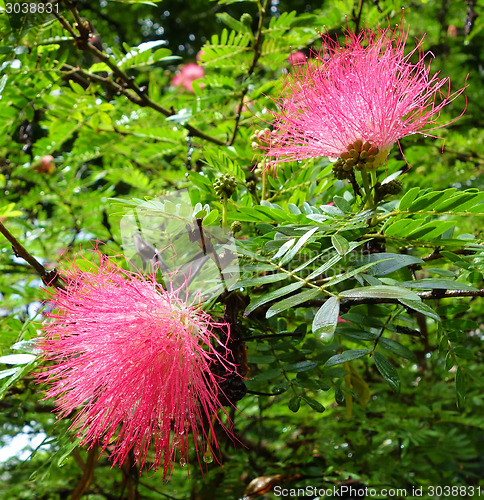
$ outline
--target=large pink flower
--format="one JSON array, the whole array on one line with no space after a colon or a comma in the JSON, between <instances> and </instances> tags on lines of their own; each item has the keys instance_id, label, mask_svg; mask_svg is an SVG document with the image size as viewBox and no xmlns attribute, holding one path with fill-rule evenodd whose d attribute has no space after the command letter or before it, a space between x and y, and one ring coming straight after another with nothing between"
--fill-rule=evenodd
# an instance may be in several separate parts
<instances>
[{"instance_id":1,"label":"large pink flower","mask_svg":"<svg viewBox=\"0 0 484 500\"><path fill-rule=\"evenodd\" d=\"M153 278L125 271L102 256L100 266L93 271L76 270L66 275L66 287L51 294L50 304L53 308L44 326L45 336L39 343L45 360L51 362L38 377L48 385L47 397L54 397L60 417L74 417L71 426L82 439L82 444L99 445L103 451L107 449L114 464L121 465L131 450L138 465L156 469L162 464L164 478L174 462L187 463L191 440L198 456L215 452L218 446L213 427L215 421L221 422L217 413L225 396L220 388L221 378L214 375L212 368L217 364L219 372L234 373L234 365L227 361L228 351L215 335L214 328L228 335L228 325L215 323L208 315L186 304L175 295L166 292Z\"/></svg>"},{"instance_id":2,"label":"large pink flower","mask_svg":"<svg viewBox=\"0 0 484 500\"><path fill-rule=\"evenodd\" d=\"M442 125L436 124L440 111L465 89L451 95L449 89L441 96L441 89L445 86L450 86L449 78L439 79L437 74L430 77L430 65L424 61L425 55L420 50L421 40L413 51L406 55L404 51L408 33L401 28L381 30L377 33L367 30L358 35L348 31L345 45L341 46L327 35L322 35L322 50L304 64L299 63L293 67L293 75L288 75L284 90L279 102L280 111L275 113L273 131L266 140L266 150L276 161L290 161L322 156L337 158L349 150L357 140L359 149L363 143L367 151L372 148L370 155L377 156L374 165L380 164L386 157L393 144L403 137L416 133L425 133ZM410 62L417 57L417 63Z\"/></svg>"}]
</instances>

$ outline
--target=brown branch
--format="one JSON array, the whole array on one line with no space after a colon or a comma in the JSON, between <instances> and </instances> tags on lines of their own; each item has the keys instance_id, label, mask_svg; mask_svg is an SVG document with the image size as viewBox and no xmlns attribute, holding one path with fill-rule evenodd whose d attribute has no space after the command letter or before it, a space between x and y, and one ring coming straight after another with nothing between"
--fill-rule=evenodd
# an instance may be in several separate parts
<instances>
[{"instance_id":1,"label":"brown branch","mask_svg":"<svg viewBox=\"0 0 484 500\"><path fill-rule=\"evenodd\" d=\"M123 493L126 488L127 500L138 500L141 498L138 491L138 480L140 473L138 468L131 453L130 453L125 460L121 466L122 475L123 475L121 490Z\"/></svg>"},{"instance_id":2,"label":"brown branch","mask_svg":"<svg viewBox=\"0 0 484 500\"><path fill-rule=\"evenodd\" d=\"M89 450L86 465L82 476L73 493L72 492L71 500L80 500L92 481L99 451L95 445L93 448Z\"/></svg>"},{"instance_id":3,"label":"brown branch","mask_svg":"<svg viewBox=\"0 0 484 500\"><path fill-rule=\"evenodd\" d=\"M118 86L124 91L120 92L127 97L130 101L142 107L149 107L167 117L177 114L169 109L155 102L149 98L145 91L135 84L134 79L121 70L110 56L97 48L89 42L89 32L86 28L87 21L82 21L75 5L67 2L67 6L76 20L79 32L78 36L68 21L61 15L54 11L53 13L65 30L74 38L76 47L80 50L88 52L105 64L110 68L113 73L123 84ZM189 132L192 137L196 137L221 146L226 145L225 142L213 137L188 123L182 125ZM95 78L89 73L83 72L84 76L95 82Z\"/></svg>"},{"instance_id":4,"label":"brown branch","mask_svg":"<svg viewBox=\"0 0 484 500\"><path fill-rule=\"evenodd\" d=\"M437 260L443 257L440 252L440 248L436 248L432 253L428 255L421 258L424 262L432 261L433 260ZM475 253L471 250L465 249L461 249L453 251L454 254L467 255L472 255Z\"/></svg>"},{"instance_id":5,"label":"brown branch","mask_svg":"<svg viewBox=\"0 0 484 500\"><path fill-rule=\"evenodd\" d=\"M59 288L64 288L57 271L47 271L44 266L27 251L23 246L8 230L0 221L0 231L11 244L15 256L23 259L39 274L43 281L48 286L53 286Z\"/></svg>"},{"instance_id":6,"label":"brown branch","mask_svg":"<svg viewBox=\"0 0 484 500\"><path fill-rule=\"evenodd\" d=\"M75 448L71 454L71 455L74 459L76 463L83 473L86 471L86 464L82 458L79 452L79 448Z\"/></svg>"},{"instance_id":7,"label":"brown branch","mask_svg":"<svg viewBox=\"0 0 484 500\"><path fill-rule=\"evenodd\" d=\"M357 11L356 13L355 6L356 5L353 5L352 14L353 20L355 24L355 28L354 30L357 34L360 28L360 27L362 12L363 8L364 0L358 0L358 6Z\"/></svg>"},{"instance_id":8,"label":"brown branch","mask_svg":"<svg viewBox=\"0 0 484 500\"><path fill-rule=\"evenodd\" d=\"M449 290L433 289L433 290L422 292L415 292L421 300L425 300L446 298L467 297L484 297L484 289L480 289L475 291L467 290ZM380 298L344 298L341 304L346 304L351 306L363 304L392 303L399 303L398 299ZM322 300L307 301L312 302L314 306L321 305L326 301Z\"/></svg>"},{"instance_id":9,"label":"brown branch","mask_svg":"<svg viewBox=\"0 0 484 500\"><path fill-rule=\"evenodd\" d=\"M484 289L474 290L476 291L466 290L446 290L435 289L428 291L415 293L420 297L421 300L425 300L446 298L469 297L484 297ZM349 308L357 305L368 304L380 304L387 303L398 304L399 300L395 298L366 298L343 298L341 301L341 306ZM320 307L327 301L322 299L314 299L292 306L296 308ZM250 316L265 317L265 313L275 302L269 302L250 312Z\"/></svg>"}]
</instances>

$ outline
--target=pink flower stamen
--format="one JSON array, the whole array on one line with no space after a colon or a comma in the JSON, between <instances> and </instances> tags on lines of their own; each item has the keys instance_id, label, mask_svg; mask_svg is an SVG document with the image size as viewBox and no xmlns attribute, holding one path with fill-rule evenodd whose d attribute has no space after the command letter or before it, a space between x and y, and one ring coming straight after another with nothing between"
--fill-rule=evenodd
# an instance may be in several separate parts
<instances>
[{"instance_id":1,"label":"pink flower stamen","mask_svg":"<svg viewBox=\"0 0 484 500\"><path fill-rule=\"evenodd\" d=\"M279 111L274 113L273 133L269 135L265 147L268 156L276 162L292 161L324 156L339 159L355 141L367 143L379 152L372 168L376 168L383 163L391 148L400 138L417 133L425 134L446 124L437 124L441 110L463 92L465 87L451 94L449 78L439 79L437 74L430 76L430 65L425 62L426 54L421 52L422 39L417 43L417 47L408 54L403 53L409 32L397 27L394 31L387 29L377 31L365 30L359 36L349 30L346 35L346 44L342 46L327 35L321 35L323 43L321 50L305 63L294 65L292 74L288 75L282 95L278 101ZM415 63L410 62L416 53L419 60Z\"/></svg>"},{"instance_id":2,"label":"pink flower stamen","mask_svg":"<svg viewBox=\"0 0 484 500\"><path fill-rule=\"evenodd\" d=\"M235 371L235 365L226 359L231 355L215 334L215 329L223 329L229 335L228 324L214 322L209 315L184 302L175 294L167 292L150 276L124 271L102 255L100 266L93 271L76 270L66 274L65 290L58 289L51 293L50 302L54 309L44 314L50 318L44 325L45 337L39 340L44 360L50 362L37 378L47 384L47 398L54 398L60 418L73 417L71 428L82 438L82 443L91 447L97 444L103 451L108 449L112 463L121 466L131 450L138 465L155 470L163 465L163 478L172 470L174 461L187 464L191 439L199 459L208 450L214 454L218 446L213 426L216 422L231 434L218 415L222 393L219 385L224 379L211 371L212 364L222 366L228 374Z\"/></svg>"}]
</instances>

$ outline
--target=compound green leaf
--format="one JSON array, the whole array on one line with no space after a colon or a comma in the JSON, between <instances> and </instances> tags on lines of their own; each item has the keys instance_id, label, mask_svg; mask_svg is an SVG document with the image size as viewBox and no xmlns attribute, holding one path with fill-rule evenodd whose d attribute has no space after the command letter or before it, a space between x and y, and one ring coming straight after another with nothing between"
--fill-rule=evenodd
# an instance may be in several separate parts
<instances>
[{"instance_id":1,"label":"compound green leaf","mask_svg":"<svg viewBox=\"0 0 484 500\"><path fill-rule=\"evenodd\" d=\"M401 384L400 378L396 369L384 356L377 352L373 353L373 359L378 370L382 376L390 385L395 391L399 393Z\"/></svg>"},{"instance_id":2,"label":"compound green leaf","mask_svg":"<svg viewBox=\"0 0 484 500\"><path fill-rule=\"evenodd\" d=\"M268 310L266 314L266 318L269 318L281 312L294 307L309 300L313 299L321 295L321 291L316 288L314 289L306 290L296 295L291 296L271 306Z\"/></svg>"},{"instance_id":3,"label":"compound green leaf","mask_svg":"<svg viewBox=\"0 0 484 500\"><path fill-rule=\"evenodd\" d=\"M395 286L375 285L377 286L362 287L344 291L340 293L340 297L357 298L388 298L401 299L399 298L414 300L420 300L419 296L413 292L411 292L407 289L399 286Z\"/></svg>"},{"instance_id":4,"label":"compound green leaf","mask_svg":"<svg viewBox=\"0 0 484 500\"><path fill-rule=\"evenodd\" d=\"M335 355L328 359L325 364L325 367L329 367L346 362L348 362L365 356L371 351L368 349L360 349L358 350L347 350L340 354Z\"/></svg>"},{"instance_id":5,"label":"compound green leaf","mask_svg":"<svg viewBox=\"0 0 484 500\"><path fill-rule=\"evenodd\" d=\"M273 291L265 295L258 300L250 303L248 307L244 313L244 316L247 316L253 311L259 307L278 298L282 297L301 288L304 284L302 281L300 282L292 283L281 288Z\"/></svg>"}]
</instances>

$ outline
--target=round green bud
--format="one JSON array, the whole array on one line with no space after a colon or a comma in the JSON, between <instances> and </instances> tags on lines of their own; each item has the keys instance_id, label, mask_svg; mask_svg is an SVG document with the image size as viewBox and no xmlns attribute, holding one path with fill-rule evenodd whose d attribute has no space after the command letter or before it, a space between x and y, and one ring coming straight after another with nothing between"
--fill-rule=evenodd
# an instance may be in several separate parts
<instances>
[{"instance_id":1,"label":"round green bud","mask_svg":"<svg viewBox=\"0 0 484 500\"><path fill-rule=\"evenodd\" d=\"M231 231L234 235L235 234L241 231L242 227L242 225L240 221L233 221L231 225Z\"/></svg>"},{"instance_id":2,"label":"round green bud","mask_svg":"<svg viewBox=\"0 0 484 500\"><path fill-rule=\"evenodd\" d=\"M347 165L347 163L340 159L336 161L333 165L332 172L335 178L340 180L347 179L352 176L353 170L351 166L348 170Z\"/></svg>"},{"instance_id":3,"label":"round green bud","mask_svg":"<svg viewBox=\"0 0 484 500\"><path fill-rule=\"evenodd\" d=\"M255 181L251 180L246 183L246 187L249 192L255 192L256 190L256 185Z\"/></svg>"},{"instance_id":4,"label":"round green bud","mask_svg":"<svg viewBox=\"0 0 484 500\"><path fill-rule=\"evenodd\" d=\"M386 190L388 194L393 195L400 193L402 189L403 185L401 181L397 179L395 179L382 186L382 187L386 187Z\"/></svg>"},{"instance_id":5,"label":"round green bud","mask_svg":"<svg viewBox=\"0 0 484 500\"><path fill-rule=\"evenodd\" d=\"M235 177L229 174L223 174L215 180L213 184L216 194L221 197L224 196L230 197L235 192L237 184Z\"/></svg>"},{"instance_id":6,"label":"round green bud","mask_svg":"<svg viewBox=\"0 0 484 500\"><path fill-rule=\"evenodd\" d=\"M382 185L377 185L375 189L378 198L382 200L384 196L389 195L393 195L397 194L401 191L402 187L402 183L399 179L395 179L391 181Z\"/></svg>"}]
</instances>

